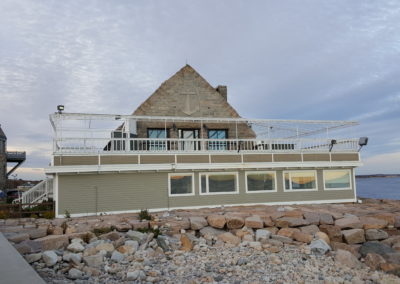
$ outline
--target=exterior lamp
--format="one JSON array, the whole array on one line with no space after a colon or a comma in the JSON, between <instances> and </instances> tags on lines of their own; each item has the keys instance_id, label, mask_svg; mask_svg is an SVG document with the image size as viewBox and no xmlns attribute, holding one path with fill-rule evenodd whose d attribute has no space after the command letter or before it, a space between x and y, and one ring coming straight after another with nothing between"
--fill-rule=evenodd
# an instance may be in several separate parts
<instances>
[{"instance_id":1,"label":"exterior lamp","mask_svg":"<svg viewBox=\"0 0 400 284\"><path fill-rule=\"evenodd\" d=\"M368 143L368 137L360 137L359 140L359 146L360 146L358 151L360 151L362 147L367 145Z\"/></svg>"},{"instance_id":2,"label":"exterior lamp","mask_svg":"<svg viewBox=\"0 0 400 284\"><path fill-rule=\"evenodd\" d=\"M337 144L337 141L334 139L332 139L330 143L329 150L330 153L332 149L335 144Z\"/></svg>"},{"instance_id":3,"label":"exterior lamp","mask_svg":"<svg viewBox=\"0 0 400 284\"><path fill-rule=\"evenodd\" d=\"M59 114L63 113L61 112L64 111L65 107L64 109L64 105L58 105L57 108Z\"/></svg>"}]
</instances>

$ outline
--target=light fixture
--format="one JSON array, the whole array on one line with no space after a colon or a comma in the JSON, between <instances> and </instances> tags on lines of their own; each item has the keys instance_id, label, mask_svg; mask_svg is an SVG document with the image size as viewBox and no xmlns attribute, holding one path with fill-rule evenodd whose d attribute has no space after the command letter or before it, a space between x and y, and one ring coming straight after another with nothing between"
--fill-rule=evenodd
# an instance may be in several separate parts
<instances>
[{"instance_id":1,"label":"light fixture","mask_svg":"<svg viewBox=\"0 0 400 284\"><path fill-rule=\"evenodd\" d=\"M359 146L360 146L358 151L360 151L362 147L367 145L368 143L368 137L360 137L359 140Z\"/></svg>"},{"instance_id":2,"label":"light fixture","mask_svg":"<svg viewBox=\"0 0 400 284\"><path fill-rule=\"evenodd\" d=\"M329 150L330 153L332 149L335 144L337 144L337 141L334 139L332 139L330 143Z\"/></svg>"},{"instance_id":3,"label":"light fixture","mask_svg":"<svg viewBox=\"0 0 400 284\"><path fill-rule=\"evenodd\" d=\"M62 111L64 111L65 107L64 109L64 105L58 105L57 107L58 113L60 113L61 115Z\"/></svg>"}]
</instances>

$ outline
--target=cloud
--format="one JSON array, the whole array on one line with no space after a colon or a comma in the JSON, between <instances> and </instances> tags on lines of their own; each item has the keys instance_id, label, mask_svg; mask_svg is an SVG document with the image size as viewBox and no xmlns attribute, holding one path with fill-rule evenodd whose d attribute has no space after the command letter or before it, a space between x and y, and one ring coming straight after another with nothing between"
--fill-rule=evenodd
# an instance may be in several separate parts
<instances>
[{"instance_id":1,"label":"cloud","mask_svg":"<svg viewBox=\"0 0 400 284\"><path fill-rule=\"evenodd\" d=\"M363 174L370 174L387 173L400 174L400 152L396 152L394 153L390 153L377 155L363 159L364 166L358 169L356 173Z\"/></svg>"}]
</instances>

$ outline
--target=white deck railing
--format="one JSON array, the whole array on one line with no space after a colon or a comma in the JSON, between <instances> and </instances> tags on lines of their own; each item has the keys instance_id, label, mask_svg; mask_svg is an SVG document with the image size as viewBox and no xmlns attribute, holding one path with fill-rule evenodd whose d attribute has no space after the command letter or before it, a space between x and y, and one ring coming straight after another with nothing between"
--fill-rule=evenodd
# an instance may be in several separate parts
<instances>
[{"instance_id":1,"label":"white deck railing","mask_svg":"<svg viewBox=\"0 0 400 284\"><path fill-rule=\"evenodd\" d=\"M335 139L336 144L332 144L332 139L309 138L283 139L265 139L261 140L255 139L175 139L171 138L165 139L135 138L59 138L54 140L54 154L64 154L105 153L182 153L205 152L209 153L218 152L286 152L290 153L315 152L356 152L358 149L358 139Z\"/></svg>"},{"instance_id":2,"label":"white deck railing","mask_svg":"<svg viewBox=\"0 0 400 284\"><path fill-rule=\"evenodd\" d=\"M53 179L46 179L44 180L43 180L39 183L22 194L20 198L13 200L13 203L20 203L24 204L39 203L52 197L53 189Z\"/></svg>"}]
</instances>

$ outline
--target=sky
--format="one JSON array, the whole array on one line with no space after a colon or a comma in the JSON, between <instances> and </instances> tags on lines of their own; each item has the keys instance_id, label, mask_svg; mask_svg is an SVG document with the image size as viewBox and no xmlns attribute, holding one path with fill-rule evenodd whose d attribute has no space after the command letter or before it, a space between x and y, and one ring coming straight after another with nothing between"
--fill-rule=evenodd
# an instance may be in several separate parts
<instances>
[{"instance_id":1,"label":"sky","mask_svg":"<svg viewBox=\"0 0 400 284\"><path fill-rule=\"evenodd\" d=\"M369 144L361 150L364 166L356 170L360 174L385 173L400 173L400 1L318 1L244 1L176 1L72 0L68 1L44 0L1 0L0 5L0 123L8 138L8 150L27 151L27 160L17 172L18 178L37 179L44 177L43 170L50 162L53 135L48 116L55 111L58 104L64 104L67 112L114 113L129 114L167 79L187 63L193 67L213 86L228 85L228 100L242 117L317 120L355 120L361 124L349 130L349 137L369 136Z\"/></svg>"}]
</instances>

